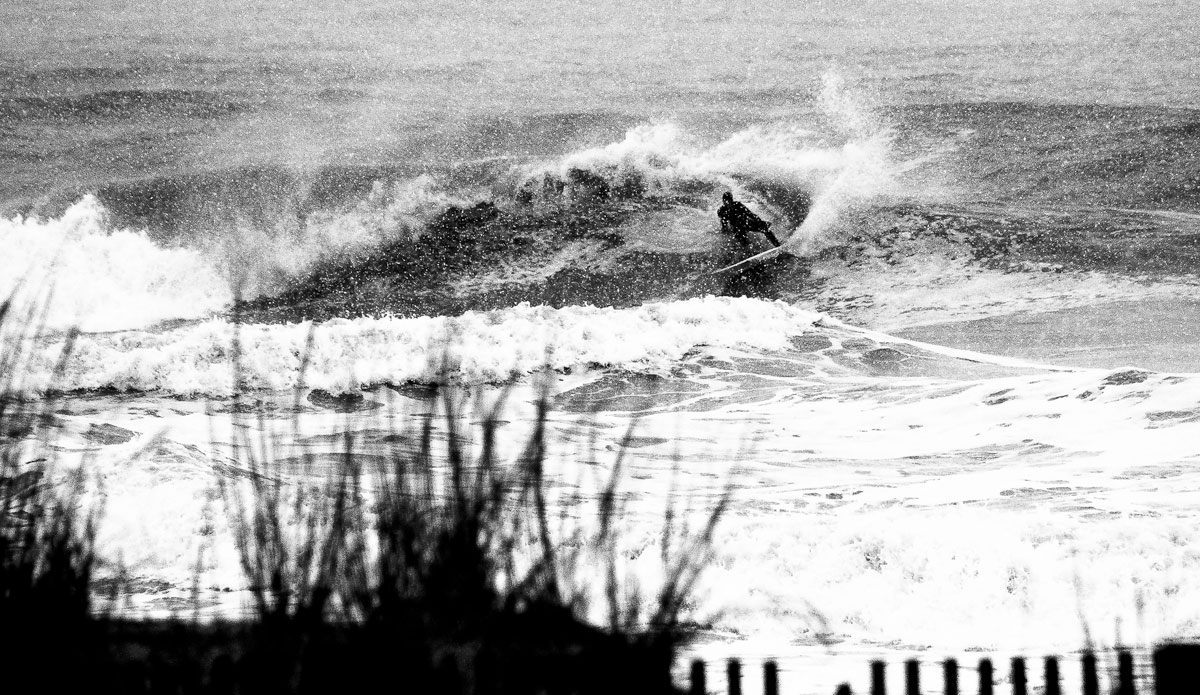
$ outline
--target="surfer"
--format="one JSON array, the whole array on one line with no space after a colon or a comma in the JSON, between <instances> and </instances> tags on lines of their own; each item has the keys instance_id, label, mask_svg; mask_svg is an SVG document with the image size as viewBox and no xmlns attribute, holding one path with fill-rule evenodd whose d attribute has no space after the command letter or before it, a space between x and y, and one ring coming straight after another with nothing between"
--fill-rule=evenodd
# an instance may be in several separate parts
<instances>
[{"instance_id":1,"label":"surfer","mask_svg":"<svg viewBox=\"0 0 1200 695\"><path fill-rule=\"evenodd\" d=\"M732 235L744 245L748 240L747 235L751 232L761 232L776 247L780 247L781 243L770 229L771 223L765 221L756 215L741 202L735 201L731 192L727 191L723 194L722 203L717 213L723 232Z\"/></svg>"},{"instance_id":2,"label":"surfer","mask_svg":"<svg viewBox=\"0 0 1200 695\"><path fill-rule=\"evenodd\" d=\"M723 233L735 241L726 251L732 255L726 257L725 263L743 263L746 256L753 253L750 233L762 233L775 247L771 251L778 252L781 243L770 230L770 223L763 220L742 203L735 201L731 192L727 191L723 194L722 203L717 213ZM765 296L769 294L772 275L763 265L743 269L727 275L720 293L726 296Z\"/></svg>"}]
</instances>

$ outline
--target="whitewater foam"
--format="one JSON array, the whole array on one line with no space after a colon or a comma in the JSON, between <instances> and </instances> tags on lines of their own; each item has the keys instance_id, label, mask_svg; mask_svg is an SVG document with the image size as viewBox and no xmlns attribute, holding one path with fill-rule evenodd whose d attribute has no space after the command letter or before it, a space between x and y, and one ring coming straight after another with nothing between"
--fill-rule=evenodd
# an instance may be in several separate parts
<instances>
[{"instance_id":1,"label":"whitewater foam","mask_svg":"<svg viewBox=\"0 0 1200 695\"><path fill-rule=\"evenodd\" d=\"M7 297L20 290L16 303L34 302L45 315L44 329L78 328L85 331L105 331L145 327L164 320L200 318L222 308L231 299L227 283L215 265L194 249L161 247L140 230L110 229L106 223L104 207L90 194L66 210L59 218L18 217L0 220L0 246L6 250L0 256L0 297Z\"/></svg>"},{"instance_id":2,"label":"whitewater foam","mask_svg":"<svg viewBox=\"0 0 1200 695\"><path fill-rule=\"evenodd\" d=\"M233 342L238 340L242 384L254 389L282 390L304 385L339 392L379 383L434 382L444 373L464 384L503 383L544 368L560 370L593 364L667 371L690 349L704 345L772 350L787 348L787 337L800 333L821 316L780 302L710 297L624 309L575 306L560 308L524 305L490 312L469 312L457 317L335 319L322 323L236 325L219 318L160 332L133 331L102 335L84 335L78 340L58 388L154 391L185 395L230 395L235 356ZM29 383L35 388L49 386L60 345L44 344L30 369ZM311 348L304 360L311 333Z\"/></svg>"},{"instance_id":3,"label":"whitewater foam","mask_svg":"<svg viewBox=\"0 0 1200 695\"><path fill-rule=\"evenodd\" d=\"M730 401L717 411L601 412L581 421L573 413L550 413L552 494L591 494L590 477L602 480L632 416L637 420L636 445L625 452L626 533L620 550L631 574L651 587L657 576L663 500L683 490L700 515L732 485L733 503L717 534L716 554L698 594L699 618L730 634L769 641L776 657L817 633L855 645L899 643L921 649L1063 651L1085 644L1147 644L1166 637L1196 634L1200 595L1186 579L1197 571L1195 438L1198 407L1194 378L1078 369L963 381L844 376L823 379L816 390L797 388L806 378L785 380L784 396L765 402ZM222 514L211 514L206 457L226 462L201 403L150 400L113 402L121 427L148 433L98 464L111 480L106 490L116 516L102 528L104 550L136 562L134 571L188 586L198 546L208 543L202 585L243 587ZM351 421L311 408L294 420L301 439L281 445L280 456L327 446L333 461L342 440L328 435L348 426L365 452L387 454L380 441L393 417L432 407L384 388L369 395L383 406ZM534 406L521 387L506 411L501 456L517 455ZM640 316L642 331L657 325L701 328L719 316L701 302L677 313L658 308ZM174 429L149 459L131 467L122 457L146 442L165 416ZM83 431L95 416L90 402L61 418ZM754 318L770 318L769 305L742 309ZM744 380L733 380L731 395L748 388ZM573 375L557 377L560 388L575 382ZM708 348L722 360L734 349ZM238 426L264 427L249 415Z\"/></svg>"}]
</instances>

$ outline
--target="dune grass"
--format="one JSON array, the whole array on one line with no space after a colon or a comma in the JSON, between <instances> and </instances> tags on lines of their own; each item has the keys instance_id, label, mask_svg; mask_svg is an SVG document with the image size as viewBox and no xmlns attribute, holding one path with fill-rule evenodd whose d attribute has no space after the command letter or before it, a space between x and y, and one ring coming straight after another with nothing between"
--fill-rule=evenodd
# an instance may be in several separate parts
<instances>
[{"instance_id":1,"label":"dune grass","mask_svg":"<svg viewBox=\"0 0 1200 695\"><path fill-rule=\"evenodd\" d=\"M669 672L676 652L689 633L687 608L726 501L720 501L701 529L688 530L671 507L664 520L661 548L664 580L649 602L624 567L618 541L622 508L619 486L626 447L621 447L606 483L593 500L592 527L565 528L570 509L556 507L546 478L548 398L541 398L527 438L514 460L502 460L499 451L500 404L483 417L476 433L461 424L465 395L447 382L431 386L428 393L445 414L396 433L385 460L356 443L348 423L337 465L322 479L314 452L291 456L301 438L298 414L290 432L275 432L261 413L257 427L235 427L236 476L219 479L252 602L252 617L213 622L130 620L97 611L97 595L121 583L95 578L99 508L87 505L87 460L71 474L54 473L55 394L27 385L30 328L41 324L35 310L16 311L10 300L0 310L0 458L0 680L7 686L139 693L166 687L167 691L296 693L369 690L378 682L402 683L401 691L451 693L674 692ZM588 602L598 593L608 604L597 622ZM68 334L56 378L61 375L75 337ZM252 396L239 387L235 400Z\"/></svg>"},{"instance_id":2,"label":"dune grass","mask_svg":"<svg viewBox=\"0 0 1200 695\"><path fill-rule=\"evenodd\" d=\"M91 659L92 629L97 619L93 609L93 570L96 564L95 541L99 515L97 507L84 505L84 475L81 470L57 476L48 427L54 416L54 398L30 397L24 380L29 374L29 342L44 321L33 304L21 309L12 297L0 304L0 627L0 658L12 666L3 670L5 684L15 687L53 672L51 654L70 662ZM76 335L68 333L55 375L60 375ZM58 680L63 683L77 682L76 674L64 673Z\"/></svg>"},{"instance_id":3,"label":"dune grass","mask_svg":"<svg viewBox=\"0 0 1200 695\"><path fill-rule=\"evenodd\" d=\"M97 510L82 508L83 474L71 474L63 487L55 487L50 482L53 461L45 441L37 439L44 423L53 417L53 399L31 399L25 394L21 379L25 372L27 327L40 325L37 314L31 310L19 316L11 298L0 305L0 331L8 330L10 340L0 341L0 624L34 627L40 623L81 623L89 614L91 573L95 561L94 546ZM74 336L68 336L64 356L69 353ZM14 324L22 331L12 334Z\"/></svg>"},{"instance_id":4,"label":"dune grass","mask_svg":"<svg viewBox=\"0 0 1200 695\"><path fill-rule=\"evenodd\" d=\"M554 509L547 493L547 398L539 400L529 435L515 460L501 461L497 439L500 404L478 423L478 439L460 428L463 394L446 382L430 388L429 399L441 405L443 430L436 430L432 416L409 432L398 433L385 463L366 471L350 432L346 432L337 468L322 487L285 482L294 476L309 477L316 468L310 454L301 455L297 471L283 469L276 434L239 442L239 466L249 474L244 480L226 482L222 487L234 522L241 561L254 593L256 612L278 677L294 684L323 683L332 677L328 656L335 652L342 664L335 679L345 685L347 662L361 678L380 663L401 664L410 681L437 684L436 690L471 692L671 692L670 669L677 650L689 634L687 609L726 501L721 500L700 529L690 530L670 507L664 520L661 543L664 580L645 611L640 589L627 581L619 546L623 446L591 512L594 528L563 529L564 509ZM605 624L589 623L588 602L598 583L607 603ZM260 433L270 430L260 416Z\"/></svg>"}]
</instances>

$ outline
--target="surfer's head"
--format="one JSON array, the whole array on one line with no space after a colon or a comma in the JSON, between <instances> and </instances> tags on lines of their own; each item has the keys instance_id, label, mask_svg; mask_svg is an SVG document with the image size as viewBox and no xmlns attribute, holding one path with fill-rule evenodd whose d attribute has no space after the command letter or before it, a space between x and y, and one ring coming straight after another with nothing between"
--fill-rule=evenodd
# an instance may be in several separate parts
<instances>
[{"instance_id":1,"label":"surfer's head","mask_svg":"<svg viewBox=\"0 0 1200 695\"><path fill-rule=\"evenodd\" d=\"M734 200L732 192L727 191L723 193L722 199L723 203L732 203Z\"/></svg>"}]
</instances>

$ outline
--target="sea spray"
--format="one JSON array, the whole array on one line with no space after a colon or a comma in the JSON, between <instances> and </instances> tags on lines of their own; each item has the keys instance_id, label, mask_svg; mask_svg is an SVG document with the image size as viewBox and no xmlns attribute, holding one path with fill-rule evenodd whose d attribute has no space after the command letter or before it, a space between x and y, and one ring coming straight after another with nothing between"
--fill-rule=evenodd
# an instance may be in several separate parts
<instances>
[{"instance_id":1,"label":"sea spray","mask_svg":"<svg viewBox=\"0 0 1200 695\"><path fill-rule=\"evenodd\" d=\"M824 121L789 120L752 124L712 144L671 121L643 124L629 130L623 140L570 153L556 159L520 165L514 175L517 187L540 197L570 195L570 182L584 178L602 181L606 189L648 197L693 196L706 190L715 200L721 189L730 189L772 219L796 227L809 215L801 231L810 244L848 208L867 203L878 196L907 194L902 175L922 162L899 160L893 153L894 130L877 117L835 76L827 76L819 104ZM780 200L800 203L800 210L778 204Z\"/></svg>"},{"instance_id":2,"label":"sea spray","mask_svg":"<svg viewBox=\"0 0 1200 695\"><path fill-rule=\"evenodd\" d=\"M295 210L260 223L241 216L215 227L211 239L198 239L198 243L247 299L280 292L324 263L342 261L376 253L390 244L412 241L426 233L426 224L451 207L466 207L483 198L483 192L448 188L440 176L422 174L411 178L379 179L373 182L365 196L350 204L334 209L315 209L303 214Z\"/></svg>"},{"instance_id":3,"label":"sea spray","mask_svg":"<svg viewBox=\"0 0 1200 695\"><path fill-rule=\"evenodd\" d=\"M873 199L905 192L898 175L905 167L896 164L892 155L894 132L869 110L856 95L851 95L838 75L826 74L819 102L820 107L835 128L846 134L847 139L813 185L813 202L805 220L784 245L788 250L798 255L806 255L814 252L834 234L835 226L858 208L870 205Z\"/></svg>"}]
</instances>

